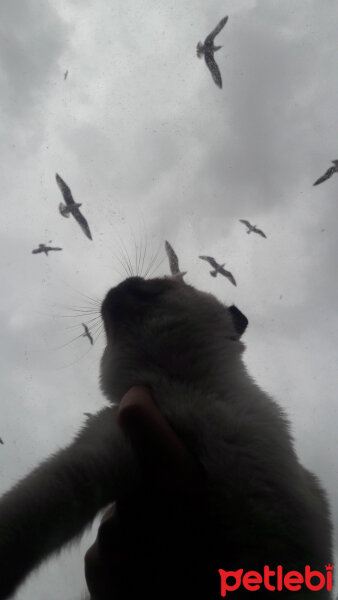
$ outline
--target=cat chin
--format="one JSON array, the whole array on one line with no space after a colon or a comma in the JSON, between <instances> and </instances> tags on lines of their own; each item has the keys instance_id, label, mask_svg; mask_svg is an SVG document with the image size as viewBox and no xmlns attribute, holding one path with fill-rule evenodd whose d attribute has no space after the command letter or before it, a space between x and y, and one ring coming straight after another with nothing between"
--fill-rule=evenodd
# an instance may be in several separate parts
<instances>
[{"instance_id":1,"label":"cat chin","mask_svg":"<svg viewBox=\"0 0 338 600\"><path fill-rule=\"evenodd\" d=\"M110 366L101 362L101 369L99 381L101 391L108 400L114 405L119 404L121 400L130 388L136 385L143 385L151 389L156 389L154 373L138 370L129 369L127 373L123 374L120 369L118 377L116 375L116 369L112 366Z\"/></svg>"}]
</instances>

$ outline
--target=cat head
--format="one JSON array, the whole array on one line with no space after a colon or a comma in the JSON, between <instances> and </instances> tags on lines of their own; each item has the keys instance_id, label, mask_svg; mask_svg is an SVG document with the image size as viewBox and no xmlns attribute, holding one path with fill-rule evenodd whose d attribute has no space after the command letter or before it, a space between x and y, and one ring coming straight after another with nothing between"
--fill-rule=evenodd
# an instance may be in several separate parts
<instances>
[{"instance_id":1,"label":"cat head","mask_svg":"<svg viewBox=\"0 0 338 600\"><path fill-rule=\"evenodd\" d=\"M164 379L193 386L208 382L225 371L233 368L244 347L239 340L249 321L234 305L228 308L210 294L200 291L176 278L158 278L146 280L140 277L131 277L110 290L102 303L101 312L105 328L107 343L101 362L101 386L103 391L109 398L122 396L132 385L142 383L151 386L156 382Z\"/></svg>"}]
</instances>

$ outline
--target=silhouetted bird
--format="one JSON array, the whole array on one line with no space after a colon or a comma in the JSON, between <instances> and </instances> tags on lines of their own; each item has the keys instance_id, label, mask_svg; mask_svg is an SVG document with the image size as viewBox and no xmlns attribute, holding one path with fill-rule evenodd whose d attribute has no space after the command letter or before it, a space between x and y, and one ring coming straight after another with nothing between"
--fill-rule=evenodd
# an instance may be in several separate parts
<instances>
[{"instance_id":1,"label":"silhouetted bird","mask_svg":"<svg viewBox=\"0 0 338 600\"><path fill-rule=\"evenodd\" d=\"M214 46L214 39L223 28L228 20L228 15L220 21L216 27L205 39L204 44L200 41L197 45L197 55L200 59L204 53L205 60L206 64L210 71L214 81L216 85L220 88L222 88L222 80L220 71L218 66L214 58L214 53L223 47L221 46Z\"/></svg>"},{"instance_id":2,"label":"silhouetted bird","mask_svg":"<svg viewBox=\"0 0 338 600\"><path fill-rule=\"evenodd\" d=\"M237 285L235 280L231 272L228 271L223 268L225 264L225 262L221 265L217 263L215 259L213 257L205 256L199 256L199 258L204 260L208 262L212 266L214 270L210 272L211 276L216 277L218 273L228 278L231 283L235 286Z\"/></svg>"},{"instance_id":3,"label":"silhouetted bird","mask_svg":"<svg viewBox=\"0 0 338 600\"><path fill-rule=\"evenodd\" d=\"M88 337L88 338L90 342L92 346L93 344L93 339L86 324L82 323L83 326L85 331L82 335L82 337Z\"/></svg>"},{"instance_id":4,"label":"silhouetted bird","mask_svg":"<svg viewBox=\"0 0 338 600\"><path fill-rule=\"evenodd\" d=\"M32 254L36 254L44 252L48 257L48 252L53 251L60 251L63 249L59 247L53 247L47 246L43 243L41 243L37 249L32 250Z\"/></svg>"},{"instance_id":5,"label":"silhouetted bird","mask_svg":"<svg viewBox=\"0 0 338 600\"><path fill-rule=\"evenodd\" d=\"M256 225L251 225L249 221L243 219L239 219L240 222L246 225L248 229L247 232L249 234L252 232L256 233L260 235L265 238L267 238L267 237L262 230L258 229Z\"/></svg>"},{"instance_id":6,"label":"silhouetted bird","mask_svg":"<svg viewBox=\"0 0 338 600\"><path fill-rule=\"evenodd\" d=\"M66 72L64 74L64 80L66 80L68 75L68 70L66 70Z\"/></svg>"},{"instance_id":7,"label":"silhouetted bird","mask_svg":"<svg viewBox=\"0 0 338 600\"><path fill-rule=\"evenodd\" d=\"M323 176L321 176L318 180L317 179L313 185L315 186L323 182L328 179L336 172L338 172L338 160L332 160L331 162L336 166L331 167L327 170Z\"/></svg>"},{"instance_id":8,"label":"silhouetted bird","mask_svg":"<svg viewBox=\"0 0 338 600\"><path fill-rule=\"evenodd\" d=\"M179 268L179 264L177 255L168 241L165 241L165 248L169 261L170 270L173 277L182 279L183 281L184 274L185 276L187 272L181 272Z\"/></svg>"},{"instance_id":9,"label":"silhouetted bird","mask_svg":"<svg viewBox=\"0 0 338 600\"><path fill-rule=\"evenodd\" d=\"M61 215L68 218L71 213L79 224L86 236L92 241L92 238L88 223L78 208L83 204L75 203L70 189L67 185L57 173L56 176L56 180L59 187L62 193L65 203L59 203L59 211Z\"/></svg>"},{"instance_id":10,"label":"silhouetted bird","mask_svg":"<svg viewBox=\"0 0 338 600\"><path fill-rule=\"evenodd\" d=\"M0 444L4 445L4 443L1 437L0 439Z\"/></svg>"}]
</instances>

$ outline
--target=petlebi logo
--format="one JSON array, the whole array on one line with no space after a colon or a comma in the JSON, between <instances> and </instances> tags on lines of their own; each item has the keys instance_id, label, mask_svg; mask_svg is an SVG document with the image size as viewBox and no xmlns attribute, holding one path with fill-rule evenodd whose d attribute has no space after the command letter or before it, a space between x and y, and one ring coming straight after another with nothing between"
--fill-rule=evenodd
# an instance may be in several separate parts
<instances>
[{"instance_id":1,"label":"petlebi logo","mask_svg":"<svg viewBox=\"0 0 338 600\"><path fill-rule=\"evenodd\" d=\"M322 590L324 588L330 592L332 589L332 574L334 565L329 564L325 565L326 573L316 570L311 570L310 566L306 565L304 569L304 574L295 570L284 572L283 567L279 564L275 570L270 569L268 565L264 566L263 574L256 571L246 571L244 574L244 569L239 569L235 571L226 571L219 568L219 572L221 579L221 596L226 597L228 592L234 592L242 587L249 591L256 591L262 588L262 587L269 591L275 591L279 592L284 590L293 591L298 591L306 589L314 592Z\"/></svg>"}]
</instances>

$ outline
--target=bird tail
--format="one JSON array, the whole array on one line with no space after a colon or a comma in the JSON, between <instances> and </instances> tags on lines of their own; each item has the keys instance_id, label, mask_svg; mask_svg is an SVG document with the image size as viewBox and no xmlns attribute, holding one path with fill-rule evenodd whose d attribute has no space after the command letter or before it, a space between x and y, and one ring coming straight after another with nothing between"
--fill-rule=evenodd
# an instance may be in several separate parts
<instances>
[{"instance_id":1,"label":"bird tail","mask_svg":"<svg viewBox=\"0 0 338 600\"><path fill-rule=\"evenodd\" d=\"M216 277L217 275L217 270L213 270L215 271L210 271L210 273L212 277Z\"/></svg>"},{"instance_id":2,"label":"bird tail","mask_svg":"<svg viewBox=\"0 0 338 600\"><path fill-rule=\"evenodd\" d=\"M202 42L198 42L196 49L196 53L198 58L201 58L203 56L204 52L204 47Z\"/></svg>"},{"instance_id":3,"label":"bird tail","mask_svg":"<svg viewBox=\"0 0 338 600\"><path fill-rule=\"evenodd\" d=\"M188 273L186 272L182 272L180 271L176 273L171 275L171 278L174 279L179 280L180 278L183 282L183 277Z\"/></svg>"}]
</instances>

